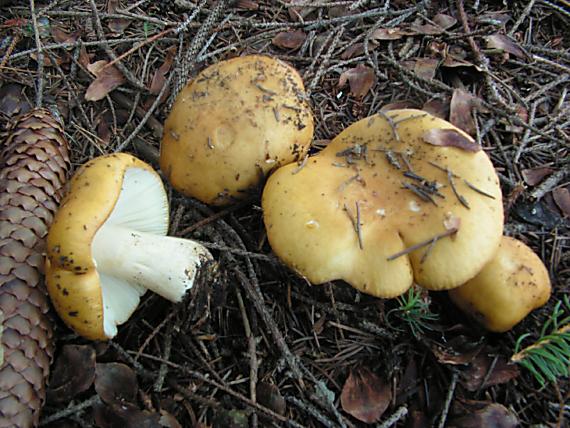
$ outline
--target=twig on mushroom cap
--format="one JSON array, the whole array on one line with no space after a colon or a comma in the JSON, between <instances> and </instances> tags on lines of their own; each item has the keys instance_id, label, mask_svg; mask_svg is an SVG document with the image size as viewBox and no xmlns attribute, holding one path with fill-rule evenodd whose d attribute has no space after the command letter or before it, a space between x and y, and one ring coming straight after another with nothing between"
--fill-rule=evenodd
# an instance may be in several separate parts
<instances>
[{"instance_id":1,"label":"twig on mushroom cap","mask_svg":"<svg viewBox=\"0 0 570 428\"><path fill-rule=\"evenodd\" d=\"M462 205L464 206L468 209L470 209L469 203L467 201L462 195L458 192L453 179L453 174L448 169L447 173L448 179L451 187L454 194Z\"/></svg>"},{"instance_id":2,"label":"twig on mushroom cap","mask_svg":"<svg viewBox=\"0 0 570 428\"><path fill-rule=\"evenodd\" d=\"M468 181L464 179L464 182L469 188L482 195L492 199L496 199L495 198L494 196L489 194L478 188L472 184Z\"/></svg>"},{"instance_id":3,"label":"twig on mushroom cap","mask_svg":"<svg viewBox=\"0 0 570 428\"><path fill-rule=\"evenodd\" d=\"M405 249L388 257L387 258L388 262L394 260L404 255L406 255L418 249L428 245L431 245L441 239L452 235L456 233L459 229L456 227L454 227L449 229L444 232L440 233L429 239L416 244Z\"/></svg>"},{"instance_id":4,"label":"twig on mushroom cap","mask_svg":"<svg viewBox=\"0 0 570 428\"><path fill-rule=\"evenodd\" d=\"M360 210L359 205L357 200L356 203L356 218L352 213L346 204L344 204L343 208L350 220L352 224L357 235L360 250L363 249L363 244L362 239L360 219Z\"/></svg>"}]
</instances>

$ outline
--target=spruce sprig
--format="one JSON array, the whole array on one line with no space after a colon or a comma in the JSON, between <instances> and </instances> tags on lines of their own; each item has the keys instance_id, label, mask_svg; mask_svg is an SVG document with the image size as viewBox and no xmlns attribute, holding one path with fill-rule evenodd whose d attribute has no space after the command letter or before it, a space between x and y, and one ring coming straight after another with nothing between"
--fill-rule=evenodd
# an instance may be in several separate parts
<instances>
[{"instance_id":1,"label":"spruce sprig","mask_svg":"<svg viewBox=\"0 0 570 428\"><path fill-rule=\"evenodd\" d=\"M521 349L523 340L528 337L530 333L523 334L517 340L515 346L515 352L510 361L516 362L530 371L542 386L549 382L555 382L558 377L566 377L570 375L570 300L568 296L564 296L563 300L557 302L551 315L542 328L538 340L532 344L526 347Z\"/></svg>"},{"instance_id":2,"label":"spruce sprig","mask_svg":"<svg viewBox=\"0 0 570 428\"><path fill-rule=\"evenodd\" d=\"M405 322L410 329L412 334L416 338L421 335L427 330L432 330L431 326L431 322L438 320L438 315L430 310L429 305L429 301L418 287L412 287L402 296L398 297L399 307L393 309L388 312L386 316L387 324L391 327L389 323L389 318L393 315Z\"/></svg>"}]
</instances>

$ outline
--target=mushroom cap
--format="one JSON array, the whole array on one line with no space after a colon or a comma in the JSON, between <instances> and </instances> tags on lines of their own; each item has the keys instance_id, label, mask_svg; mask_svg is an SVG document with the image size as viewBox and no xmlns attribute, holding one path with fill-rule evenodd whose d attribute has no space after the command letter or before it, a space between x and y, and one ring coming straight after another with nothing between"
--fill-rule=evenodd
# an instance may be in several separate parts
<instances>
[{"instance_id":1,"label":"mushroom cap","mask_svg":"<svg viewBox=\"0 0 570 428\"><path fill-rule=\"evenodd\" d=\"M332 140L326 148L308 160L302 169L293 164L282 167L269 178L263 193L262 204L269 243L274 251L286 264L313 283L317 284L341 278L363 292L380 297L394 297L406 291L414 281L428 289L439 290L457 287L476 275L495 253L501 239L503 219L502 199L498 178L488 157L482 150L470 151L451 146L429 144L425 141L434 130L442 130L444 137L475 144L469 136L448 122L418 110L407 109L390 111L383 115L375 115L354 123ZM423 177L431 191L439 193L429 195L433 203L403 185L421 185L417 177ZM437 235L458 227L458 231L427 245ZM423 243L422 247L397 257L397 253ZM446 168L453 173L454 193ZM468 204L469 209L460 202L459 196Z\"/></svg>"},{"instance_id":2,"label":"mushroom cap","mask_svg":"<svg viewBox=\"0 0 570 428\"><path fill-rule=\"evenodd\" d=\"M250 55L223 61L210 66L197 75L179 94L165 123L160 154L160 167L174 188L184 194L210 204L223 205L245 196L247 190L257 185L269 171L279 166L301 159L309 149L314 127L312 113L305 99L303 82L296 70L282 61L261 55Z\"/></svg>"},{"instance_id":3,"label":"mushroom cap","mask_svg":"<svg viewBox=\"0 0 570 428\"><path fill-rule=\"evenodd\" d=\"M93 159L80 167L70 182L69 190L55 216L47 237L46 281L47 289L55 308L60 316L68 326L84 337L95 340L104 340L108 338L105 333L104 318L104 298L101 286L101 279L92 255L92 242L97 231L110 218L121 194L124 177L127 171L133 168L154 175L156 185L162 186L161 179L150 166L130 155L119 153ZM133 204L132 200L122 202L150 216L155 220L133 220L138 230L164 235L168 227L168 206L165 194L163 200L158 201L146 192L147 201L137 195L143 205ZM141 291L136 295L130 295L128 300L136 302L131 304L130 312L135 310L139 295L145 291ZM123 289L125 293L134 293Z\"/></svg>"},{"instance_id":4,"label":"mushroom cap","mask_svg":"<svg viewBox=\"0 0 570 428\"><path fill-rule=\"evenodd\" d=\"M473 278L460 287L449 292L451 299L459 308L479 322L490 331L503 332L510 330L533 310L543 306L549 299L551 292L551 285L548 272L541 260L530 248L520 241L504 236L497 252L492 260Z\"/></svg>"}]
</instances>

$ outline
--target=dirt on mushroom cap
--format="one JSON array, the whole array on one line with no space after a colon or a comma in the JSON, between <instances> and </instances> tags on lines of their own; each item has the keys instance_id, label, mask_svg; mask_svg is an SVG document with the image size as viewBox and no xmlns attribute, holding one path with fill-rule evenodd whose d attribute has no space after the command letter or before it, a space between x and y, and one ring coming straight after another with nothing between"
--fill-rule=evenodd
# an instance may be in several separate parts
<instances>
[{"instance_id":1,"label":"dirt on mushroom cap","mask_svg":"<svg viewBox=\"0 0 570 428\"><path fill-rule=\"evenodd\" d=\"M283 166L271 176L264 190L262 204L269 241L274 251L284 262L314 283L321 283L335 279L342 279L366 293L382 297L391 297L401 294L415 281L424 287L436 290L457 287L475 275L495 253L501 239L503 218L501 193L497 176L489 159L483 151L467 151L458 147L428 144L422 137L433 128L451 130L471 142L472 138L445 121L418 110L393 110L361 120L346 129L300 170L294 165ZM416 246L416 251L405 251Z\"/></svg>"},{"instance_id":2,"label":"dirt on mushroom cap","mask_svg":"<svg viewBox=\"0 0 570 428\"><path fill-rule=\"evenodd\" d=\"M314 128L312 114L305 98L303 82L297 71L282 61L259 55L250 55L216 63L204 70L181 91L166 121L161 146L160 166L175 189L183 193L208 203L222 205L244 196L246 191L259 183L268 172L277 167L303 158L309 148Z\"/></svg>"}]
</instances>

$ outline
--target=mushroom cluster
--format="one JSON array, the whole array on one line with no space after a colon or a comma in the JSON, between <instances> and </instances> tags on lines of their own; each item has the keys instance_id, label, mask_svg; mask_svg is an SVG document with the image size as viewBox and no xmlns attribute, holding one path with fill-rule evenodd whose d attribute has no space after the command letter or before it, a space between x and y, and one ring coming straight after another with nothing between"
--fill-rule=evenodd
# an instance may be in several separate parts
<instances>
[{"instance_id":1,"label":"mushroom cluster","mask_svg":"<svg viewBox=\"0 0 570 428\"><path fill-rule=\"evenodd\" d=\"M160 177L150 166L128 154L114 154L96 158L83 165L72 178L68 192L55 216L47 237L46 281L49 294L60 317L79 334L90 339L104 340L116 336L118 325L125 322L135 310L147 288L173 302L179 302L192 287L198 272L212 257L204 247L190 240L165 236L169 226L169 208L166 193Z\"/></svg>"}]
</instances>

